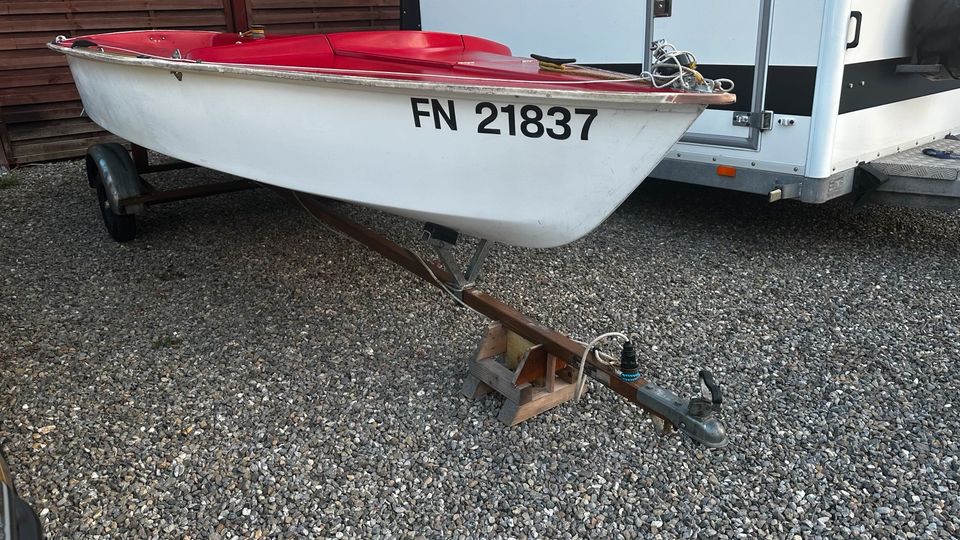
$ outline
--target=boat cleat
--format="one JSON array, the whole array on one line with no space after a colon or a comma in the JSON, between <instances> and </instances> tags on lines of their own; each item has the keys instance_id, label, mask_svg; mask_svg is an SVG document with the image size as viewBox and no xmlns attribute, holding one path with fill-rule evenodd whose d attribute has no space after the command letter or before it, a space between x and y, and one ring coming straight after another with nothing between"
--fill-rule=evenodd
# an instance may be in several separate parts
<instances>
[{"instance_id":1,"label":"boat cleat","mask_svg":"<svg viewBox=\"0 0 960 540\"><path fill-rule=\"evenodd\" d=\"M701 395L690 399L681 398L671 391L651 382L647 382L637 390L637 401L650 411L654 427L658 433L665 434L674 428L688 436L695 441L711 448L724 448L728 443L728 438L724 427L718 418L723 399L721 390L709 370L700 370L699 375Z\"/></svg>"}]
</instances>

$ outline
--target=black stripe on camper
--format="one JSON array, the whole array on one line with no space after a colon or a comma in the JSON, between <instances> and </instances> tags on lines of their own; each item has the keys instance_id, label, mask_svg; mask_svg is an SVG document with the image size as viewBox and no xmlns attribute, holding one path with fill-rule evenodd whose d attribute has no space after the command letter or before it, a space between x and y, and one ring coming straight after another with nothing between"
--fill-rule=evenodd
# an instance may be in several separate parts
<instances>
[{"instance_id":1,"label":"black stripe on camper","mask_svg":"<svg viewBox=\"0 0 960 540\"><path fill-rule=\"evenodd\" d=\"M715 109L746 112L751 112L754 95L754 87L755 67L751 65L707 65L699 64L696 69L706 78L711 79L726 78L732 80L735 85L734 92L738 101L732 105L718 106L710 106L711 110Z\"/></svg>"},{"instance_id":2,"label":"black stripe on camper","mask_svg":"<svg viewBox=\"0 0 960 540\"><path fill-rule=\"evenodd\" d=\"M817 69L811 66L771 66L768 70L766 101L765 109L774 111L778 114L801 116L812 116ZM736 104L721 106L711 106L711 110L724 110L748 112L752 109L755 67L751 65L701 65L697 68L705 77L710 79L727 78L734 81L737 100ZM641 64L591 64L596 67L632 74L639 74L642 70Z\"/></svg>"},{"instance_id":3,"label":"black stripe on camper","mask_svg":"<svg viewBox=\"0 0 960 540\"><path fill-rule=\"evenodd\" d=\"M768 70L767 86L764 109L773 111L777 114L810 117L813 113L813 106L816 86L817 68L806 66L771 66Z\"/></svg>"},{"instance_id":4,"label":"black stripe on camper","mask_svg":"<svg viewBox=\"0 0 960 540\"><path fill-rule=\"evenodd\" d=\"M400 0L400 30L421 30L422 28L420 5L420 0Z\"/></svg>"},{"instance_id":5,"label":"black stripe on camper","mask_svg":"<svg viewBox=\"0 0 960 540\"><path fill-rule=\"evenodd\" d=\"M910 58L896 58L845 65L839 113L843 114L949 91L960 89L960 81L931 81L919 75L913 74L896 74L897 65L912 63Z\"/></svg>"},{"instance_id":6,"label":"black stripe on camper","mask_svg":"<svg viewBox=\"0 0 960 540\"><path fill-rule=\"evenodd\" d=\"M896 74L897 65L911 62L909 58L893 58L845 66L839 114L843 114L949 91L960 89L960 81L931 81L916 74ZM783 115L811 116L816 88L817 68L812 66L769 66L764 108ZM753 99L754 66L736 65L701 65L697 67L705 77L713 79L724 77L732 79L736 84L737 103L733 105L710 107L718 110L750 111ZM635 74L641 71L641 64L599 64L598 67Z\"/></svg>"},{"instance_id":7,"label":"black stripe on camper","mask_svg":"<svg viewBox=\"0 0 960 540\"><path fill-rule=\"evenodd\" d=\"M750 111L753 97L753 83L755 67L751 66L737 65L711 66L701 65L697 67L706 78L728 78L734 81L737 100L735 104L719 106L710 106L711 110ZM636 63L626 63L608 64L589 64L589 66L607 70L635 75L639 75L643 70L642 64Z\"/></svg>"}]
</instances>

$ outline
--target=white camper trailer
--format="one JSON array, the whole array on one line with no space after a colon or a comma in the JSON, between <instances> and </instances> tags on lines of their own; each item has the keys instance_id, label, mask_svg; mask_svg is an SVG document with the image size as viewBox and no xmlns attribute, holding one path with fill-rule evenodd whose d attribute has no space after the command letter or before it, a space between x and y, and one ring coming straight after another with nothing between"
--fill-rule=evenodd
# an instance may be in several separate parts
<instances>
[{"instance_id":1,"label":"white camper trailer","mask_svg":"<svg viewBox=\"0 0 960 540\"><path fill-rule=\"evenodd\" d=\"M634 73L643 72L650 41L661 38L695 54L701 71L708 78L727 77L736 82L737 105L708 109L651 175L655 177L768 195L771 200L796 199L816 204L852 193L887 203L960 208L960 161L924 156L921 150L929 148L960 154L960 142L944 138L960 131L960 80L934 81L917 74L910 34L912 0L608 0L601 2L567 0L403 0L403 27L473 34L504 42L518 57L532 53L577 58L578 62Z\"/></svg>"}]
</instances>

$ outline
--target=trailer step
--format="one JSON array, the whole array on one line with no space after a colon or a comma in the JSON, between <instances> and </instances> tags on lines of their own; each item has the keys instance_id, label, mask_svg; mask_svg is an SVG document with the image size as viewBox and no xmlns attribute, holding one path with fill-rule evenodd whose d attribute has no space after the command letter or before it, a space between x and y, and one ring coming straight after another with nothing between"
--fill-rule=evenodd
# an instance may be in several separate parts
<instances>
[{"instance_id":1,"label":"trailer step","mask_svg":"<svg viewBox=\"0 0 960 540\"><path fill-rule=\"evenodd\" d=\"M861 165L857 171L860 195L858 201L867 203L937 209L949 211L960 209L960 159L943 159L925 154L923 150L932 149L946 155L960 156L960 140L947 138L928 143Z\"/></svg>"},{"instance_id":2,"label":"trailer step","mask_svg":"<svg viewBox=\"0 0 960 540\"><path fill-rule=\"evenodd\" d=\"M956 156L960 157L960 140L942 139L933 142L924 144L908 150L872 161L871 164L886 174L892 176L899 177L955 181L960 179L960 160L952 159L942 159L926 155L923 151L927 149L932 149L944 152L949 152Z\"/></svg>"}]
</instances>

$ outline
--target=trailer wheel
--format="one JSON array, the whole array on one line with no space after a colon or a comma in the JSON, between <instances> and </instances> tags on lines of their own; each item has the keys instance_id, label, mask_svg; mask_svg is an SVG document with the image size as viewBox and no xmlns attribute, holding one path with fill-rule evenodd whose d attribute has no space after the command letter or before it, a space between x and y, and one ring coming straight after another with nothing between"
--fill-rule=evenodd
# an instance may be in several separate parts
<instances>
[{"instance_id":1,"label":"trailer wheel","mask_svg":"<svg viewBox=\"0 0 960 540\"><path fill-rule=\"evenodd\" d=\"M125 169L129 166L133 166L133 170L136 170L131 158L128 164L123 162L124 156L129 156L126 149L120 143L105 143L92 146L88 148L86 156L86 174L90 188L95 189L100 183L100 171L101 167L98 163L99 158L103 156L105 152L111 152L117 159L117 165Z\"/></svg>"},{"instance_id":2,"label":"trailer wheel","mask_svg":"<svg viewBox=\"0 0 960 540\"><path fill-rule=\"evenodd\" d=\"M88 180L92 187L96 187L98 204L106 229L112 238L118 242L131 241L136 235L136 218L130 210L120 205L119 201L142 194L142 183L130 156L124 147L116 143L93 145L87 152L86 167Z\"/></svg>"},{"instance_id":3,"label":"trailer wheel","mask_svg":"<svg viewBox=\"0 0 960 540\"><path fill-rule=\"evenodd\" d=\"M98 203L104 224L111 237L117 242L126 242L134 239L136 235L136 216L132 214L117 214L113 208L103 183L98 183L96 187Z\"/></svg>"}]
</instances>

